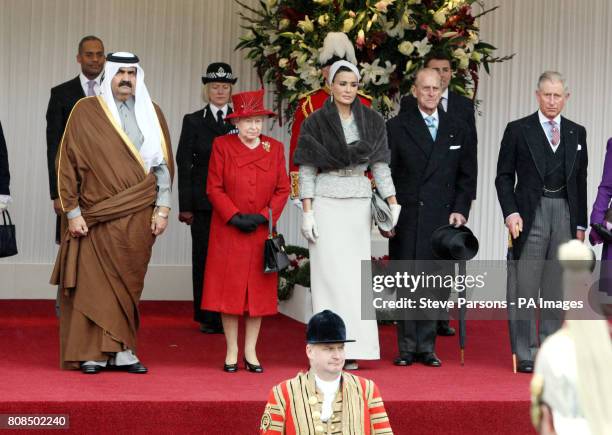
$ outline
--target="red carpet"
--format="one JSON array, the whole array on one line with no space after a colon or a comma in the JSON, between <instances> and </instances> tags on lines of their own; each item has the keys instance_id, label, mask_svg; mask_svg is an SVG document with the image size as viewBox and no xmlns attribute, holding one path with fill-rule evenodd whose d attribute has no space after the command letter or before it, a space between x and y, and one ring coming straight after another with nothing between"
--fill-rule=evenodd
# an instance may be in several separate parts
<instances>
[{"instance_id":1,"label":"red carpet","mask_svg":"<svg viewBox=\"0 0 612 435\"><path fill-rule=\"evenodd\" d=\"M59 371L57 322L52 301L0 301L0 341L4 354L0 360L0 414L69 414L71 430L60 433L131 434L141 433L214 434L256 434L267 393L272 385L306 368L307 362L304 352L304 326L282 316L264 319L258 350L258 355L266 373L259 375L240 370L237 374L226 374L221 370L225 352L224 336L201 334L191 319L190 302L144 302L141 307L142 317L138 355L150 371L147 375L104 372L98 375L86 376L77 371ZM528 388L529 376L512 373L506 325L505 321L473 321L468 324L468 336L465 367L459 364L457 338L438 338L437 352L444 365L437 369L422 366L394 367L391 362L396 355L395 329L389 325L380 330L382 361L362 362L358 375L374 379L380 388L395 434L533 434L529 421Z\"/></svg>"}]
</instances>

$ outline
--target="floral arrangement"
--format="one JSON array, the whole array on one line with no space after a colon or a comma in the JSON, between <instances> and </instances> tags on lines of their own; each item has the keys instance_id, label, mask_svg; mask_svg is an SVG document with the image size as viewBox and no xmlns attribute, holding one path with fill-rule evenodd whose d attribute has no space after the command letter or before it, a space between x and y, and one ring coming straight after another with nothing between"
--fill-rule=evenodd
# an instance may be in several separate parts
<instances>
[{"instance_id":1,"label":"floral arrangement","mask_svg":"<svg viewBox=\"0 0 612 435\"><path fill-rule=\"evenodd\" d=\"M494 57L495 47L479 39L479 18L497 8L485 9L482 0L261 0L255 8L236 0L244 9L241 15L245 32L236 48L246 50L248 59L252 60L263 82L272 85L276 94L275 109L281 115L284 109L285 120L291 120L300 96L323 85L323 79L317 61L320 48L327 33L333 31L342 31L353 41L361 73L364 92L373 97L374 107L387 117L400 96L408 92L414 80L415 73L423 64L425 56L432 50L444 52L451 56L455 74L449 87L456 92L474 98L478 85L478 77L480 65L489 73L489 64L509 60L512 56ZM473 15L472 4L478 2L484 12Z\"/></svg>"},{"instance_id":2,"label":"floral arrangement","mask_svg":"<svg viewBox=\"0 0 612 435\"><path fill-rule=\"evenodd\" d=\"M310 274L309 253L308 249L291 245L284 247L289 259L290 263L288 267L279 273L278 288L278 300L287 300L291 298L293 289L296 284L309 288L310 286Z\"/></svg>"}]
</instances>

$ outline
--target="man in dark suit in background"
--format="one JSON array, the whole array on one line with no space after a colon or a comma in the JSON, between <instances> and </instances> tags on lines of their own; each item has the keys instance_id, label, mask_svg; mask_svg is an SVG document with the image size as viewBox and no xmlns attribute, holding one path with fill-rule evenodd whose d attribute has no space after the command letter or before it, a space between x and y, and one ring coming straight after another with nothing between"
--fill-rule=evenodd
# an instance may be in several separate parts
<instances>
[{"instance_id":1,"label":"man in dark suit in background","mask_svg":"<svg viewBox=\"0 0 612 435\"><path fill-rule=\"evenodd\" d=\"M0 125L0 211L6 209L11 201L9 185L10 185L10 177L8 157L7 148L1 124Z\"/></svg>"},{"instance_id":2,"label":"man in dark suit in background","mask_svg":"<svg viewBox=\"0 0 612 435\"><path fill-rule=\"evenodd\" d=\"M517 264L517 298L541 298L545 300L556 301L562 300L561 267L557 260L557 247L575 237L583 242L588 222L587 215L587 170L588 160L585 128L560 116L569 95L563 76L557 72L547 71L540 76L536 93L539 109L536 113L508 124L503 136L497 164L496 188L506 225L512 236L514 260L519 260ZM535 309L522 309L517 312L515 348L519 362L518 367L519 372L531 373L538 346ZM560 328L563 318L558 310L545 309L540 311L540 323L539 334L540 342Z\"/></svg>"},{"instance_id":3,"label":"man in dark suit in background","mask_svg":"<svg viewBox=\"0 0 612 435\"><path fill-rule=\"evenodd\" d=\"M426 58L424 67L436 70L440 74L441 80L441 95L440 102L438 106L439 111L447 112L457 118L461 119L468 128L466 136L467 140L472 141L475 151L477 147L477 134L475 122L475 110L473 101L466 97L450 90L449 87L453 72L451 64L451 57L443 52L432 52ZM448 315L443 313L444 318L439 320L437 326L437 334L443 336L451 336L455 335L455 329L449 326ZM408 95L401 98L400 113L410 110L416 105L416 100L412 95ZM476 186L474 186L473 199L476 199Z\"/></svg>"},{"instance_id":4,"label":"man in dark suit in background","mask_svg":"<svg viewBox=\"0 0 612 435\"><path fill-rule=\"evenodd\" d=\"M229 104L233 84L237 81L227 63L211 63L207 68L206 74L202 76L203 94L208 103L203 109L184 116L182 129L176 156L176 160L178 172L179 220L191 227L192 243L192 272L194 307L194 320L200 323L200 330L205 333L223 333L219 313L201 310L204 274L212 213L212 208L206 193L208 166L213 140L217 137L232 132L233 126L223 120L232 110Z\"/></svg>"},{"instance_id":5,"label":"man in dark suit in background","mask_svg":"<svg viewBox=\"0 0 612 435\"><path fill-rule=\"evenodd\" d=\"M105 59L103 42L96 36L89 35L84 37L79 43L76 59L81 67L81 73L76 77L51 89L51 94L46 115L47 125L46 129L47 149L47 156L49 179L50 195L57 218L56 225L56 242L59 243L60 237L60 221L61 209L58 198L55 162L58 147L72 109L78 100L84 97L99 95L100 85Z\"/></svg>"},{"instance_id":6,"label":"man in dark suit in background","mask_svg":"<svg viewBox=\"0 0 612 435\"><path fill-rule=\"evenodd\" d=\"M402 208L394 239L390 239L389 250L391 260L426 260L422 263L429 270L436 258L432 250L431 237L435 229L448 224L459 226L467 223L477 179L477 160L475 144L468 137L468 127L459 119L438 109L441 92L441 79L437 71L425 68L417 73L413 93L417 103L386 123L388 138L391 153L391 173L397 193L397 199ZM435 353L436 325L440 312L425 312L426 317L399 321L397 331L398 335L399 357L393 362L397 365L406 366L418 361L435 368L442 364ZM448 299L449 289L426 289L418 288L415 293L420 297L428 294L437 299Z\"/></svg>"}]
</instances>

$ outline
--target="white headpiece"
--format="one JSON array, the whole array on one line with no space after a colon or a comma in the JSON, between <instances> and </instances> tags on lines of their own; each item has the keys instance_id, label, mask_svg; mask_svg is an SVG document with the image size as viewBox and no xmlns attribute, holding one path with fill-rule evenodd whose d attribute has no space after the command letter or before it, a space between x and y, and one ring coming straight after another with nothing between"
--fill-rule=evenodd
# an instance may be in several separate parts
<instances>
[{"instance_id":1,"label":"white headpiece","mask_svg":"<svg viewBox=\"0 0 612 435\"><path fill-rule=\"evenodd\" d=\"M322 67L330 64L337 60L344 59L354 64L357 64L357 62L353 45L346 34L342 32L329 32L326 36L319 54L319 62Z\"/></svg>"},{"instance_id":2,"label":"white headpiece","mask_svg":"<svg viewBox=\"0 0 612 435\"><path fill-rule=\"evenodd\" d=\"M148 174L150 168L160 165L165 157L162 147L162 134L160 124L154 107L144 81L144 72L138 63L138 57L131 53L125 52L117 52L108 55L104 70L104 79L101 84L101 95L117 123L121 127L121 122L114 97L112 92L111 83L114 77L120 68L135 67L137 72L136 76L135 101L135 114L138 125L144 137L144 141L139 151Z\"/></svg>"},{"instance_id":3,"label":"white headpiece","mask_svg":"<svg viewBox=\"0 0 612 435\"><path fill-rule=\"evenodd\" d=\"M357 80L360 81L361 77L358 68L352 63L345 60L340 60L335 62L331 65L330 70L328 76L328 84L331 85L336 74L341 67L345 67L351 70L357 76Z\"/></svg>"}]
</instances>

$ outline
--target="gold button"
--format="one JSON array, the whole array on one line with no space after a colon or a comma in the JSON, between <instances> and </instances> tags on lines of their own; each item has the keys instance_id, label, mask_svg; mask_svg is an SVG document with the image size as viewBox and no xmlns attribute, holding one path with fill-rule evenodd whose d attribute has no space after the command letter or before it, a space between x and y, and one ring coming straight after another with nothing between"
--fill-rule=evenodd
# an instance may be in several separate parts
<instances>
[{"instance_id":1,"label":"gold button","mask_svg":"<svg viewBox=\"0 0 612 435\"><path fill-rule=\"evenodd\" d=\"M316 396L310 396L309 399L309 404L313 405L319 402L318 401L318 400Z\"/></svg>"},{"instance_id":2,"label":"gold button","mask_svg":"<svg viewBox=\"0 0 612 435\"><path fill-rule=\"evenodd\" d=\"M320 433L324 432L324 430L323 426L319 425L318 425L315 427L315 431Z\"/></svg>"},{"instance_id":3,"label":"gold button","mask_svg":"<svg viewBox=\"0 0 612 435\"><path fill-rule=\"evenodd\" d=\"M312 415L313 419L317 420L320 419L321 415L322 414L318 411L314 411L313 413L312 411Z\"/></svg>"},{"instance_id":4,"label":"gold button","mask_svg":"<svg viewBox=\"0 0 612 435\"><path fill-rule=\"evenodd\" d=\"M333 424L330 428L331 430L335 430L335 426Z\"/></svg>"}]
</instances>

